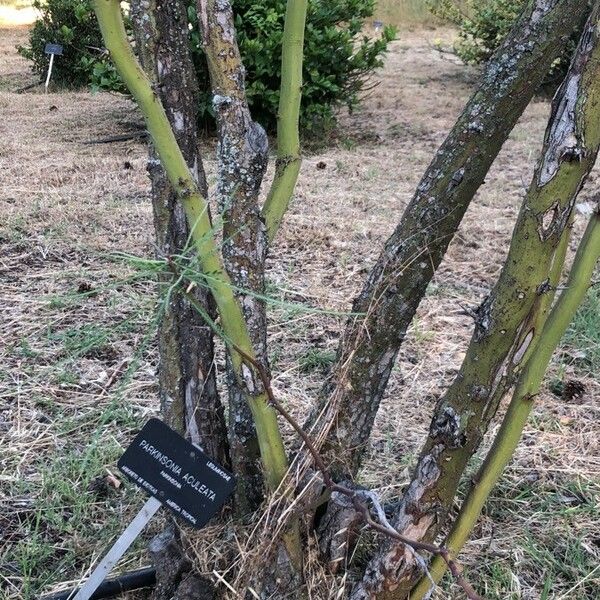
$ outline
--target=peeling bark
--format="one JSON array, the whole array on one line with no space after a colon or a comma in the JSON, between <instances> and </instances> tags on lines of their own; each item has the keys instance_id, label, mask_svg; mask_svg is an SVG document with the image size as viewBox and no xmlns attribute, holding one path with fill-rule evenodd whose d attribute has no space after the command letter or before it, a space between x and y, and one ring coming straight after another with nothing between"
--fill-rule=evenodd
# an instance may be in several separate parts
<instances>
[{"instance_id":1,"label":"peeling bark","mask_svg":"<svg viewBox=\"0 0 600 600\"><path fill-rule=\"evenodd\" d=\"M245 95L244 71L236 41L230 2L222 0L199 0L198 5L204 48L209 67L218 132L218 175L217 198L223 221L223 260L243 310L251 340L259 361L268 368L266 345L266 314L264 302L255 296L264 292L264 267L267 247L265 227L260 215L258 196L268 160L268 141L264 129L252 120ZM228 363L229 413L229 435L232 464L237 479L236 506L239 513L246 514L257 509L263 497L263 484L258 441L252 415L247 400L247 392L257 393L252 373L247 369L246 385L242 386Z\"/></svg>"},{"instance_id":2,"label":"peeling bark","mask_svg":"<svg viewBox=\"0 0 600 600\"><path fill-rule=\"evenodd\" d=\"M349 320L338 353L338 357L329 382L324 388L319 406L313 412L308 422L318 437L326 437L322 450L333 470L340 477L352 476L356 473L390 374L408 327L431 279L443 256L469 204L514 125L538 87L552 62L562 50L562 44L582 19L587 8L578 0L530 0L510 35L487 65L480 84L423 177L397 228L390 238L353 306L353 311L366 314Z\"/></svg>"},{"instance_id":3,"label":"peeling bark","mask_svg":"<svg viewBox=\"0 0 600 600\"><path fill-rule=\"evenodd\" d=\"M404 536L423 541L432 541L444 523L467 462L477 449L506 391L511 387L537 342L550 304L545 297L551 290L548 279L563 234L569 223L577 196L595 163L600 143L600 125L596 118L600 96L600 53L595 18L586 26L569 72L555 98L540 160L516 223L508 256L497 283L478 311L473 336L460 371L435 410L428 438L422 450L413 478L393 518L393 526ZM414 560L400 544L384 543L381 550L368 566L363 581L353 594L353 598L380 598L399 600L406 598L420 573Z\"/></svg>"},{"instance_id":4,"label":"peeling bark","mask_svg":"<svg viewBox=\"0 0 600 600\"><path fill-rule=\"evenodd\" d=\"M198 12L205 53L208 64L218 131L218 174L217 197L223 220L223 241L222 252L224 265L235 289L256 358L268 374L266 303L257 296L264 294L265 259L268 245L265 224L261 215L258 197L268 161L268 140L264 129L252 119L245 95L244 71L236 41L233 16L230 2L226 0L198 0ZM236 375L228 356L229 418L229 433L232 467L236 475L236 510L241 516L259 509L264 490L259 448L259 440L249 402L255 396L264 392L261 382L255 379L255 373L245 363L241 364L241 377ZM254 589L259 590L261 597L279 597L284 593L289 597L300 597L302 553L298 527L295 520L275 546L275 560L264 557L270 567L252 575ZM267 474L271 492L280 482Z\"/></svg>"},{"instance_id":5,"label":"peeling bark","mask_svg":"<svg viewBox=\"0 0 600 600\"><path fill-rule=\"evenodd\" d=\"M159 330L159 372L161 411L166 422L179 431L187 433L191 440L222 464L228 464L227 438L223 408L217 393L213 346L213 334L200 315L180 294L174 293L165 311ZM201 191L205 194L207 188L200 150L196 120L197 84L189 50L185 3L178 0L172 2L135 0L131 4L131 15L136 37L139 57L144 68L154 82L182 152ZM184 210L167 178L152 146L147 168L151 179L155 230L158 252L163 256L179 255L183 253L189 240L189 230ZM197 287L193 292L196 299L211 314L215 313L214 304L207 290ZM170 278L165 278L163 285L170 286Z\"/></svg>"},{"instance_id":6,"label":"peeling bark","mask_svg":"<svg viewBox=\"0 0 600 600\"><path fill-rule=\"evenodd\" d=\"M180 584L182 579L189 574L193 564L185 555L180 545L178 533L174 526L169 526L162 532L154 537L147 546L156 570L156 585L151 596L151 600L163 600L171 598Z\"/></svg>"},{"instance_id":7,"label":"peeling bark","mask_svg":"<svg viewBox=\"0 0 600 600\"><path fill-rule=\"evenodd\" d=\"M320 520L317 528L317 532L321 554L327 562L330 572L336 573L345 568L358 537L360 529L364 524L362 515L358 513L352 501L348 496L334 492L327 504L326 511ZM343 481L342 485L353 488L352 482Z\"/></svg>"}]
</instances>

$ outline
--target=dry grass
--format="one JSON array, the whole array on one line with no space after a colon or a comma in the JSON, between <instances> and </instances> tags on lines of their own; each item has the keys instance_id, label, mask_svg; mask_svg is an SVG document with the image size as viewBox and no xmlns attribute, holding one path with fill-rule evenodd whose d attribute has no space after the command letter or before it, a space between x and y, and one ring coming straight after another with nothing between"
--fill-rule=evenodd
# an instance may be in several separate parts
<instances>
[{"instance_id":1,"label":"dry grass","mask_svg":"<svg viewBox=\"0 0 600 600\"><path fill-rule=\"evenodd\" d=\"M13 93L30 80L25 62L12 51L24 30L0 31L0 215L0 311L0 434L2 438L0 505L0 598L33 598L65 581L77 581L142 503L142 496L128 486L118 491L104 485L106 474L140 422L156 411L156 353L153 342L155 285L145 277L133 281L134 264L109 258L115 250L152 257L152 220L143 144L136 142L88 146L84 140L130 131L142 123L132 103L112 95ZM325 309L345 310L409 199L420 176L468 96L476 74L434 52L429 42L448 31L406 33L394 44L378 86L359 112L341 119L339 138L306 157L294 202L269 266L269 293L282 300ZM581 400L568 401L543 391L511 467L491 500L463 557L471 578L489 598L589 599L597 597L599 546L599 386L592 369L582 370L576 361L579 339L575 330L553 368L552 378L583 380L586 390ZM425 433L430 409L459 366L473 326L460 305L477 306L498 274L524 187L530 176L549 110L546 101L534 101L513 133L466 218L418 313L390 383L360 478L390 500L399 494L408 477L408 468ZM272 307L271 350L276 392L297 416L305 415L315 396L343 325L339 317L312 314L292 305ZM214 543L209 527L197 542L201 566L210 575L227 549ZM142 539L119 567L126 570L147 561ZM334 591L343 582L324 576L313 562L310 575ZM253 543L244 530L231 548ZM438 598L460 598L449 583ZM214 163L209 142L207 169L214 184ZM330 591L315 593L314 598L334 597ZM584 194L594 191L597 173Z\"/></svg>"},{"instance_id":2,"label":"dry grass","mask_svg":"<svg viewBox=\"0 0 600 600\"><path fill-rule=\"evenodd\" d=\"M425 0L378 0L376 4L376 10L375 15L377 19L387 23L393 24L399 27L413 26L419 24L431 24L434 20L428 8Z\"/></svg>"}]
</instances>

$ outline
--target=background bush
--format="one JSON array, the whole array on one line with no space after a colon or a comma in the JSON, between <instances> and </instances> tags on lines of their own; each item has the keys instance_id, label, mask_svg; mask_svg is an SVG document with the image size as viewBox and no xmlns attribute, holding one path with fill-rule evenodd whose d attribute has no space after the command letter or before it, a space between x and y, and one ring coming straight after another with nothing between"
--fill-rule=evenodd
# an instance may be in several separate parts
<instances>
[{"instance_id":1,"label":"background bush","mask_svg":"<svg viewBox=\"0 0 600 600\"><path fill-rule=\"evenodd\" d=\"M301 114L302 126L307 129L332 123L337 107L346 106L351 110L358 102L360 93L368 84L370 74L382 64L382 58L395 33L394 27L385 27L379 36L373 39L361 34L365 20L373 16L375 0L310 0L308 9L305 39L304 80ZM102 89L123 91L122 83L108 59L95 49L102 47L101 37L90 0L35 0L35 4L42 12L42 17L32 28L29 47L20 49L21 54L32 60L34 72L44 75L49 58L42 52L47 41L64 44L66 54L55 62L54 83L66 87L89 85ZM254 118L272 131L275 127L279 95L281 49L286 0L233 0L239 47L247 73L247 94ZM190 35L190 44L202 92L199 101L199 120L202 125L212 127L213 114L207 66L201 47L194 2L189 2L188 17L193 26Z\"/></svg>"},{"instance_id":2,"label":"background bush","mask_svg":"<svg viewBox=\"0 0 600 600\"><path fill-rule=\"evenodd\" d=\"M34 0L33 6L40 11L41 17L35 22L30 33L29 46L17 48L20 54L32 61L32 69L41 79L45 77L48 68L49 56L44 53L45 43L57 43L62 45L64 54L56 58L53 65L52 82L59 87L74 88L93 84L97 87L119 91L123 91L124 87L107 55L103 51L103 44L98 24L92 8L91 0Z\"/></svg>"},{"instance_id":3,"label":"background bush","mask_svg":"<svg viewBox=\"0 0 600 600\"><path fill-rule=\"evenodd\" d=\"M436 16L457 26L459 38L454 45L454 49L457 55L467 64L479 64L487 61L505 38L523 8L525 0L428 0L431 12ZM553 88L564 78L579 37L579 31L571 37L565 46L563 54L555 61L542 86Z\"/></svg>"},{"instance_id":4,"label":"background bush","mask_svg":"<svg viewBox=\"0 0 600 600\"><path fill-rule=\"evenodd\" d=\"M357 105L359 93L367 84L371 72L382 65L382 59L389 42L395 37L395 28L384 27L381 37L371 39L360 34L366 19L373 16L375 0L310 0L308 7L304 51L303 94L301 108L301 121L304 129L331 123L334 119L335 108L344 105L351 109ZM286 0L233 0L239 48L246 70L247 96L254 118L269 129L274 130L279 99L280 63ZM195 26L192 35L192 47L201 90L209 90L207 67L199 42L198 30ZM204 91L200 103L200 117L205 122L212 113L211 94ZM190 8L190 22L196 24L195 5Z\"/></svg>"}]
</instances>

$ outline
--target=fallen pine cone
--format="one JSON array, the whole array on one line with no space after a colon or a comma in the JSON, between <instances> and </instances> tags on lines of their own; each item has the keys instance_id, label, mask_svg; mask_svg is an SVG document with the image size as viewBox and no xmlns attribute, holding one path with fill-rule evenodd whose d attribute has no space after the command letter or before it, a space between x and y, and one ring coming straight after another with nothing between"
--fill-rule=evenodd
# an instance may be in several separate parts
<instances>
[{"instance_id":1,"label":"fallen pine cone","mask_svg":"<svg viewBox=\"0 0 600 600\"><path fill-rule=\"evenodd\" d=\"M577 380L569 380L564 383L564 386L562 392L562 398L567 401L577 400L582 398L585 392L585 385L581 381Z\"/></svg>"}]
</instances>

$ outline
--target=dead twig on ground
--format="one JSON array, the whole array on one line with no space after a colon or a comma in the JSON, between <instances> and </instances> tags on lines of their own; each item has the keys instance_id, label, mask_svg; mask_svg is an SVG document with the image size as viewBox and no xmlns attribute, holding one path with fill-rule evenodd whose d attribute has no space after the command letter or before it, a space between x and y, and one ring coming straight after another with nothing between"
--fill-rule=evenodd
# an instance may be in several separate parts
<instances>
[{"instance_id":1,"label":"dead twig on ground","mask_svg":"<svg viewBox=\"0 0 600 600\"><path fill-rule=\"evenodd\" d=\"M149 133L145 130L131 133L112 136L95 140L89 140L82 142L85 145L105 144L126 141L146 137Z\"/></svg>"},{"instance_id":2,"label":"dead twig on ground","mask_svg":"<svg viewBox=\"0 0 600 600\"><path fill-rule=\"evenodd\" d=\"M271 405L292 427L304 442L313 459L318 470L322 473L324 485L332 492L336 492L347 496L352 502L354 507L371 529L398 541L416 552L420 550L439 556L443 559L456 582L463 590L470 600L483 600L462 574L462 569L459 563L450 557L449 551L444 547L429 543L410 539L397 532L391 525L385 516L384 510L375 493L369 490L355 490L334 482L321 456L307 434L294 418L276 398L272 388L270 378L264 367L260 363L230 341L228 343L240 356L247 365L255 370L261 381ZM371 501L378 520L373 519L368 503L362 499L366 497ZM424 561L418 561L425 570Z\"/></svg>"}]
</instances>

